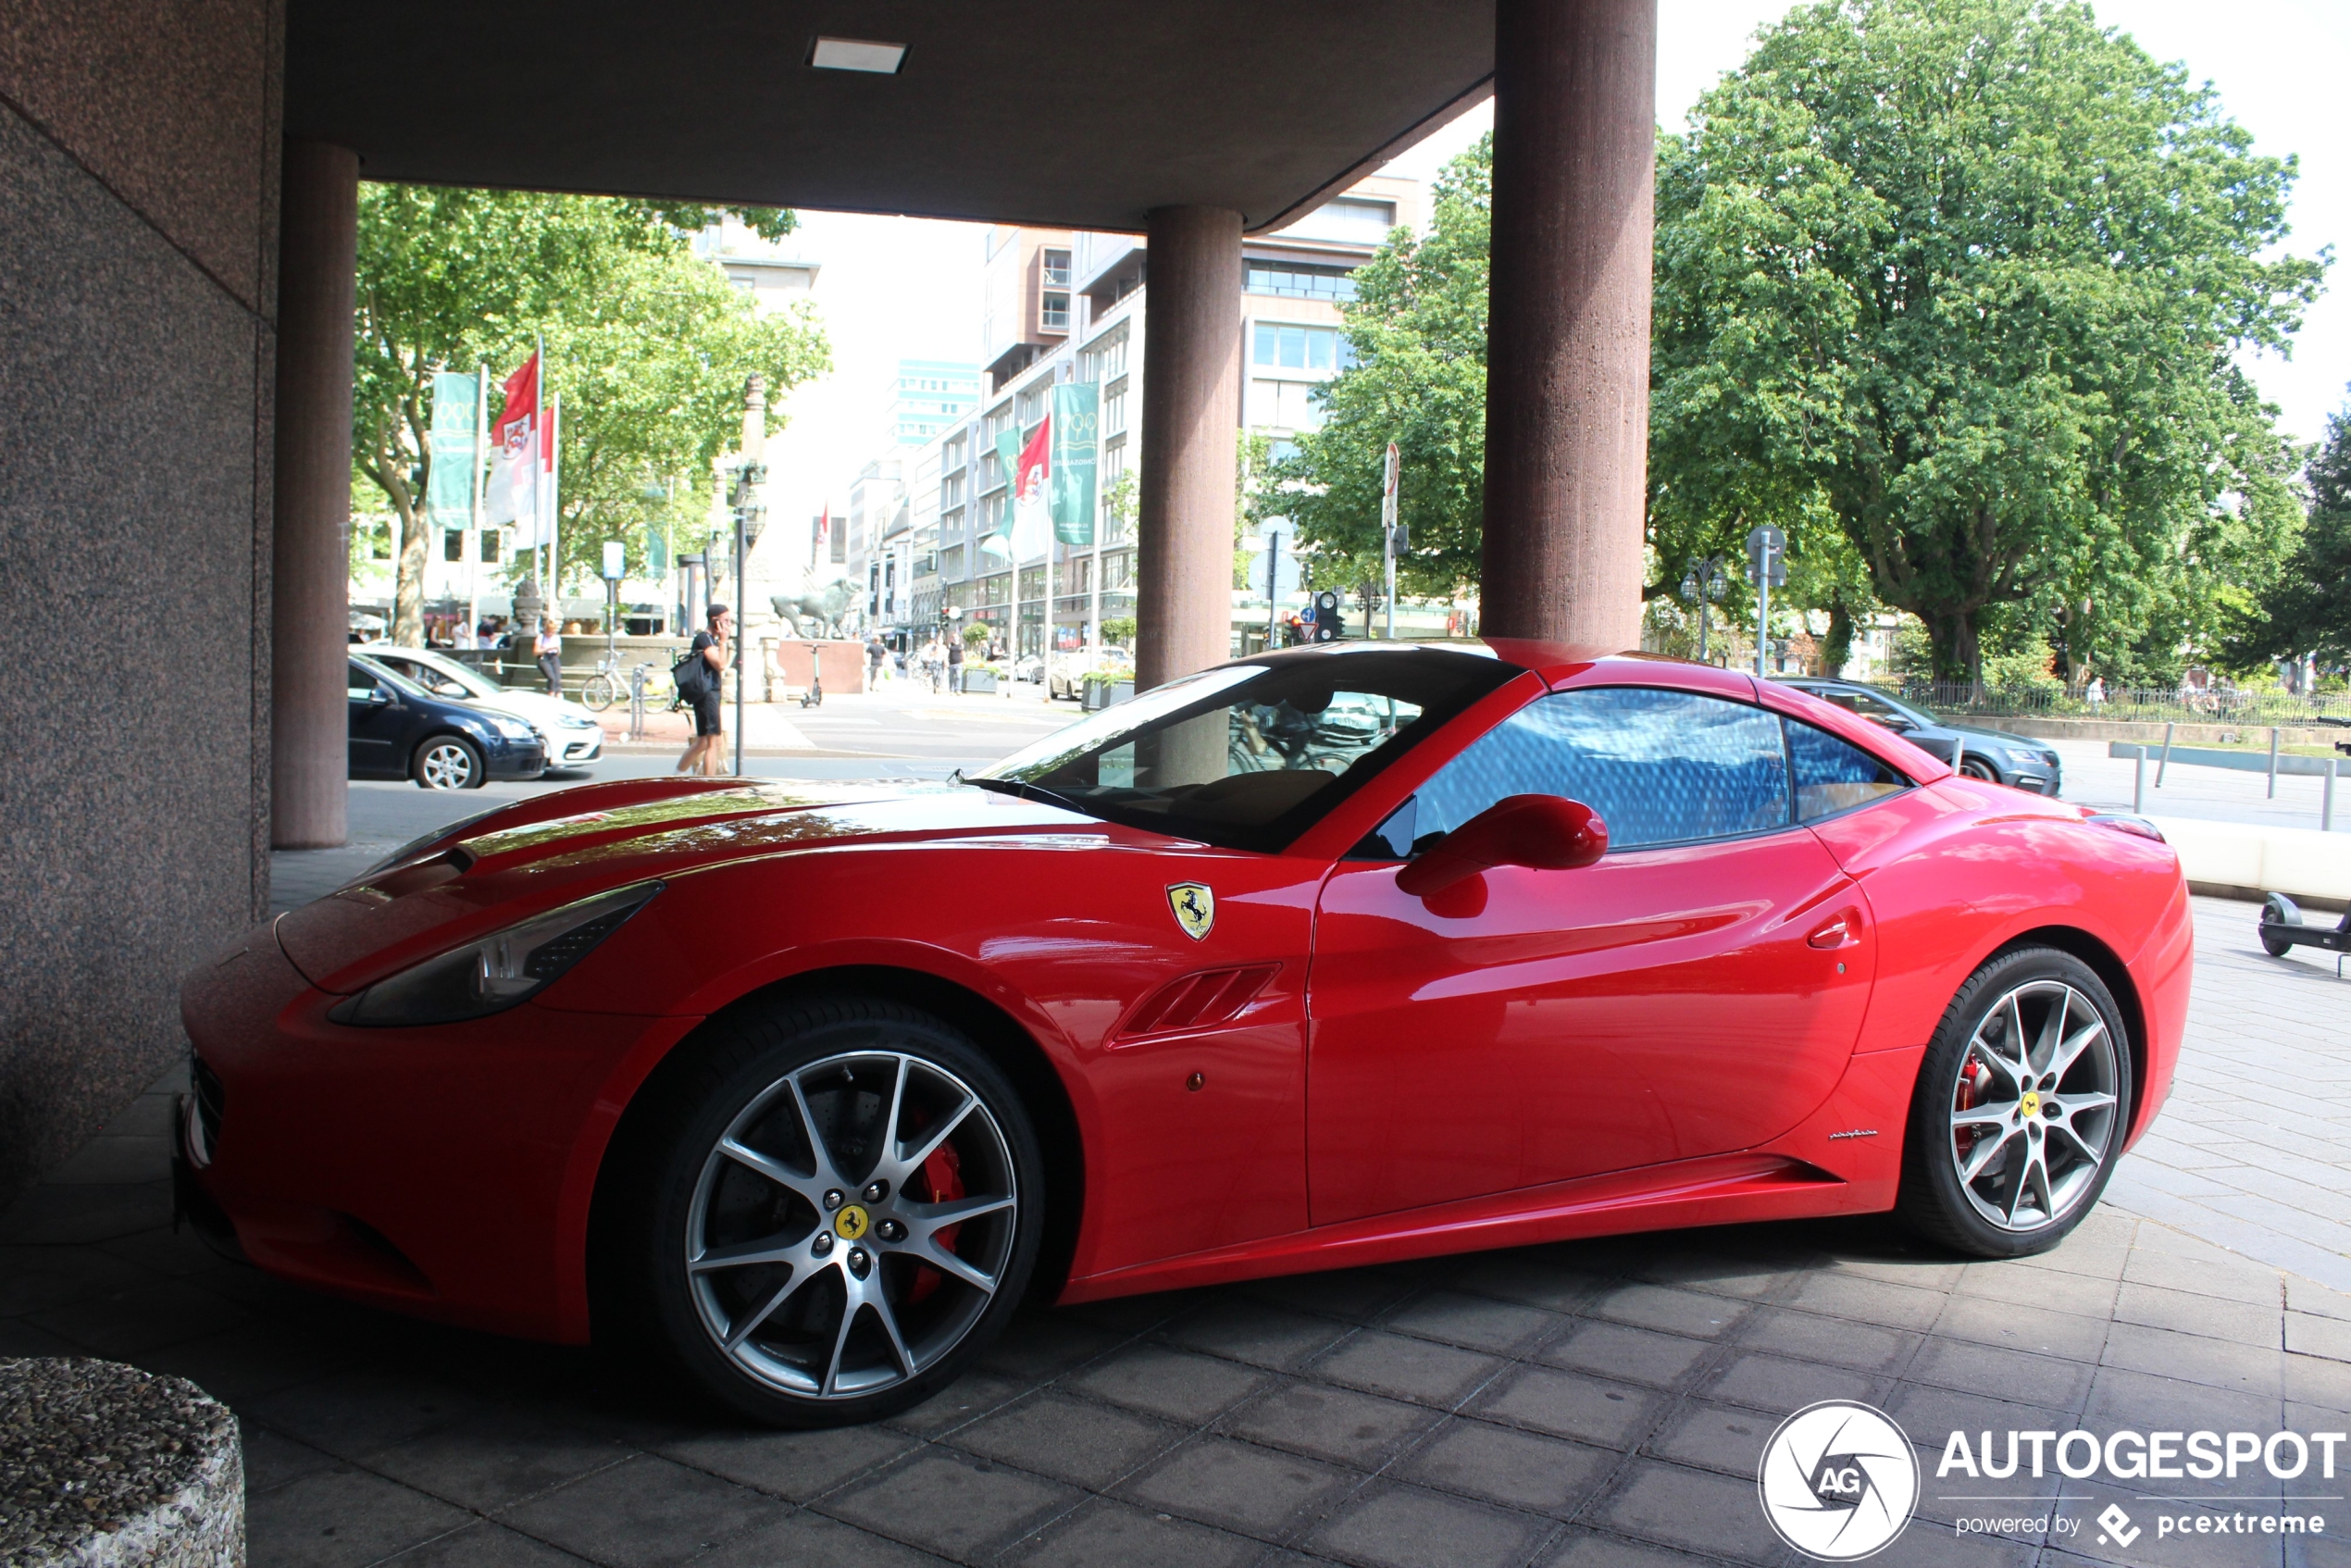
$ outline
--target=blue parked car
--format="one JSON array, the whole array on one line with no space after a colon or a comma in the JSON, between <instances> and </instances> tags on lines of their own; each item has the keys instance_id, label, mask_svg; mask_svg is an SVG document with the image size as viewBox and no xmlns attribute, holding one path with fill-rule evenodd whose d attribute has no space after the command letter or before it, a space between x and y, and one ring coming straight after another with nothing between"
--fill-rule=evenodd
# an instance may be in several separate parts
<instances>
[{"instance_id":1,"label":"blue parked car","mask_svg":"<svg viewBox=\"0 0 2351 1568\"><path fill-rule=\"evenodd\" d=\"M477 789L489 779L532 779L544 772L545 752L534 729L518 718L432 695L414 682L367 658L349 657L349 776L354 778L411 778L427 790Z\"/></svg>"}]
</instances>

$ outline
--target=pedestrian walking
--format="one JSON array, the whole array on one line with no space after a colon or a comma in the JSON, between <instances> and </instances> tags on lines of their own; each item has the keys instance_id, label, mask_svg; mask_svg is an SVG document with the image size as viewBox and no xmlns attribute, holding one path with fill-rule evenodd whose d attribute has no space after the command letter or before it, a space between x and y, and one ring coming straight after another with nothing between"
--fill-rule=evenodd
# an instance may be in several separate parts
<instances>
[{"instance_id":1,"label":"pedestrian walking","mask_svg":"<svg viewBox=\"0 0 2351 1568\"><path fill-rule=\"evenodd\" d=\"M945 656L949 692L959 695L963 689L962 679L964 662L964 647L960 639L950 639L946 647Z\"/></svg>"},{"instance_id":2,"label":"pedestrian walking","mask_svg":"<svg viewBox=\"0 0 2351 1568\"><path fill-rule=\"evenodd\" d=\"M2103 707L2106 700L2106 688L2101 676L2094 676L2084 691L2085 699L2094 716Z\"/></svg>"},{"instance_id":3,"label":"pedestrian walking","mask_svg":"<svg viewBox=\"0 0 2351 1568\"><path fill-rule=\"evenodd\" d=\"M678 760L676 772L716 776L723 774L722 687L733 626L728 605L714 602L707 609L707 629L695 635L689 654L703 661L700 674L699 682L679 681L680 694L694 714L695 733Z\"/></svg>"},{"instance_id":4,"label":"pedestrian walking","mask_svg":"<svg viewBox=\"0 0 2351 1568\"><path fill-rule=\"evenodd\" d=\"M562 679L561 664L562 640L554 618L546 617L541 620L540 631L534 640L533 650L538 666L545 678L549 696L560 698L562 694Z\"/></svg>"},{"instance_id":5,"label":"pedestrian walking","mask_svg":"<svg viewBox=\"0 0 2351 1568\"><path fill-rule=\"evenodd\" d=\"M878 685L882 667L888 653L886 645L877 634L870 633L864 648L867 666L866 688L870 691Z\"/></svg>"}]
</instances>

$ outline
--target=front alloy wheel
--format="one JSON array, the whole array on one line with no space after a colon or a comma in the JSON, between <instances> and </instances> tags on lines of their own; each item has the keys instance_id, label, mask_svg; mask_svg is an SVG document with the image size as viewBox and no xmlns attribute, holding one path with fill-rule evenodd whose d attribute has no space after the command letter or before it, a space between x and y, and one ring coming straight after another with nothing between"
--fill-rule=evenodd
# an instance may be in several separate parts
<instances>
[{"instance_id":1,"label":"front alloy wheel","mask_svg":"<svg viewBox=\"0 0 2351 1568\"><path fill-rule=\"evenodd\" d=\"M1024 1107L994 1063L967 1037L942 1021L894 1004L863 999L775 1010L728 1023L705 1047L691 1076L673 1084L658 1125L646 1126L647 1179L625 1178L642 1218L628 1222L660 1340L714 1394L755 1418L784 1425L830 1425L874 1419L921 1401L959 1374L1001 1329L1026 1288L1041 1229L1042 1161Z\"/></svg>"},{"instance_id":2,"label":"front alloy wheel","mask_svg":"<svg viewBox=\"0 0 2351 1568\"><path fill-rule=\"evenodd\" d=\"M945 1066L902 1052L877 1051L828 1057L778 1078L739 1113L708 1152L689 1212L684 1261L700 1322L714 1342L749 1376L792 1395L833 1401L873 1394L925 1374L963 1339L1000 1290L1012 1252L1021 1193L1005 1135L977 1095Z\"/></svg>"},{"instance_id":3,"label":"front alloy wheel","mask_svg":"<svg viewBox=\"0 0 2351 1568\"><path fill-rule=\"evenodd\" d=\"M2094 1204L2121 1152L2130 1094L2129 1049L2112 995L2091 969L2069 953L2028 948L1995 958L1963 986L1929 1050L1914 1100L1900 1209L1915 1228L1961 1251L1985 1256L2015 1256L2045 1250L2059 1241Z\"/></svg>"},{"instance_id":4,"label":"front alloy wheel","mask_svg":"<svg viewBox=\"0 0 2351 1568\"><path fill-rule=\"evenodd\" d=\"M470 743L454 735L431 738L420 747L415 760L415 776L420 787L434 790L455 790L479 787L485 781L486 770L479 753Z\"/></svg>"}]
</instances>

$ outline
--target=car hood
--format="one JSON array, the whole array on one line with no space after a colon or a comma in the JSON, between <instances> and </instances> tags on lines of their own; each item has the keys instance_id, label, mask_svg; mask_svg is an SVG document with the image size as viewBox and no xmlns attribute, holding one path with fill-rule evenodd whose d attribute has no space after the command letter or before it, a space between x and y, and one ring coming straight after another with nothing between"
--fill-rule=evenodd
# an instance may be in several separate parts
<instances>
[{"instance_id":1,"label":"car hood","mask_svg":"<svg viewBox=\"0 0 2351 1568\"><path fill-rule=\"evenodd\" d=\"M751 783L714 789L682 781L674 784L592 787L528 803L466 825L457 838L374 872L278 921L279 940L288 958L312 983L330 991L353 991L419 960L563 904L620 885L700 874L728 864L790 854L1019 834L1128 839L1142 836L1061 808L960 785Z\"/></svg>"}]
</instances>

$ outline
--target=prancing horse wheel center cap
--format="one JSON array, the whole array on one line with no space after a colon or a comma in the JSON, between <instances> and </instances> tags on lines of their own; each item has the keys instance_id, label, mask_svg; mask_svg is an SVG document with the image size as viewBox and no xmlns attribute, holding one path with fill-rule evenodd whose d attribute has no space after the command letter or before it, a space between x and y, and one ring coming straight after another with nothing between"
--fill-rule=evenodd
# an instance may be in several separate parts
<instances>
[{"instance_id":1,"label":"prancing horse wheel center cap","mask_svg":"<svg viewBox=\"0 0 2351 1568\"><path fill-rule=\"evenodd\" d=\"M834 1229L845 1240L854 1241L863 1238L870 1227L870 1218L867 1212L863 1206L853 1203L843 1206L835 1215Z\"/></svg>"},{"instance_id":2,"label":"prancing horse wheel center cap","mask_svg":"<svg viewBox=\"0 0 2351 1568\"><path fill-rule=\"evenodd\" d=\"M2041 1108L2041 1098L2037 1092L2028 1091L2021 1096L2019 1108L2021 1115L2027 1119L2038 1114ZM842 1234L847 1237L850 1233L844 1230Z\"/></svg>"}]
</instances>

